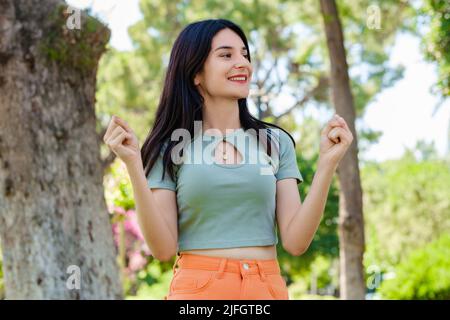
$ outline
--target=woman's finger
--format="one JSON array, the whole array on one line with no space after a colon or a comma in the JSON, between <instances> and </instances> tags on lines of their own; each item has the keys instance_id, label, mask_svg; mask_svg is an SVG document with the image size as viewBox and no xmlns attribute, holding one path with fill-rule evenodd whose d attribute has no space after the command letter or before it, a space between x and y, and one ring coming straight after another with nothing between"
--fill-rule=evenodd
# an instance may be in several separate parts
<instances>
[{"instance_id":1,"label":"woman's finger","mask_svg":"<svg viewBox=\"0 0 450 320\"><path fill-rule=\"evenodd\" d=\"M122 131L119 135L110 142L111 147L115 148L116 147L122 144L124 139L125 139L128 134L126 131Z\"/></svg>"},{"instance_id":2,"label":"woman's finger","mask_svg":"<svg viewBox=\"0 0 450 320\"><path fill-rule=\"evenodd\" d=\"M338 143L342 142L342 143L350 145L353 140L353 137L351 133L347 130L343 128L335 128L330 132L329 137L334 143Z\"/></svg>"},{"instance_id":3,"label":"woman's finger","mask_svg":"<svg viewBox=\"0 0 450 320\"><path fill-rule=\"evenodd\" d=\"M103 138L103 140L106 144L106 141L110 138L111 134L113 131L118 125L114 120L114 116L113 116L108 125L107 129Z\"/></svg>"},{"instance_id":4,"label":"woman's finger","mask_svg":"<svg viewBox=\"0 0 450 320\"><path fill-rule=\"evenodd\" d=\"M111 134L107 141L108 142L113 140L123 132L127 132L122 128L123 127L117 126Z\"/></svg>"},{"instance_id":5,"label":"woman's finger","mask_svg":"<svg viewBox=\"0 0 450 320\"><path fill-rule=\"evenodd\" d=\"M341 124L342 124L344 128L351 132L351 131L348 126L344 118L339 116L339 120Z\"/></svg>"},{"instance_id":6,"label":"woman's finger","mask_svg":"<svg viewBox=\"0 0 450 320\"><path fill-rule=\"evenodd\" d=\"M347 131L345 135L346 139L346 141L349 145L351 144L353 140L353 136L350 131Z\"/></svg>"},{"instance_id":7,"label":"woman's finger","mask_svg":"<svg viewBox=\"0 0 450 320\"><path fill-rule=\"evenodd\" d=\"M329 132L328 137L329 139L336 143L338 143L344 138L345 134L345 130L341 127L335 127Z\"/></svg>"},{"instance_id":8,"label":"woman's finger","mask_svg":"<svg viewBox=\"0 0 450 320\"><path fill-rule=\"evenodd\" d=\"M335 143L339 142L337 141L336 130L332 129L332 131L331 129L327 136L327 138L331 140Z\"/></svg>"},{"instance_id":9,"label":"woman's finger","mask_svg":"<svg viewBox=\"0 0 450 320\"><path fill-rule=\"evenodd\" d=\"M329 120L327 124L323 130L322 131L322 135L328 135L331 130L336 127L342 127L342 124L336 116L335 116L330 120Z\"/></svg>"},{"instance_id":10,"label":"woman's finger","mask_svg":"<svg viewBox=\"0 0 450 320\"><path fill-rule=\"evenodd\" d=\"M114 121L118 124L123 127L125 131L130 132L132 132L132 130L128 124L122 119L116 116L113 116Z\"/></svg>"}]
</instances>

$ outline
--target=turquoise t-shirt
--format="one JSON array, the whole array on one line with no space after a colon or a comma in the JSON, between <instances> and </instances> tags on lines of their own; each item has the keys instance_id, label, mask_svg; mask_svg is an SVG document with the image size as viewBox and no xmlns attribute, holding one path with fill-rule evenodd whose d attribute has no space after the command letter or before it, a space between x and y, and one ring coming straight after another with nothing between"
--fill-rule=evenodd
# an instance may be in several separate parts
<instances>
[{"instance_id":1,"label":"turquoise t-shirt","mask_svg":"<svg viewBox=\"0 0 450 320\"><path fill-rule=\"evenodd\" d=\"M282 129L270 128L273 137L272 154L270 158L262 146L257 144L253 129L245 131L242 127L222 137L205 133L199 134L185 146L181 164L175 164L176 181L172 180L167 170L162 181L162 150L157 161L147 177L148 187L169 189L176 192L178 211L178 251L195 249L224 248L273 245L278 243L275 212L276 208L276 181L287 178L296 178L298 184L304 181L298 168L294 146L289 136ZM214 162L214 148L223 138L236 147L243 160L237 164L225 164Z\"/></svg>"}]
</instances>

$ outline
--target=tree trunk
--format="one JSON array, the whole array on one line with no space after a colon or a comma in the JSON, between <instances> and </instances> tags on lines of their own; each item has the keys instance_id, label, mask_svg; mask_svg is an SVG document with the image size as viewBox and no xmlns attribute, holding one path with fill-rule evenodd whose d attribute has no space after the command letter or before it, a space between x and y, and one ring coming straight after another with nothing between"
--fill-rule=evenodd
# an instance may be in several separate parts
<instances>
[{"instance_id":1,"label":"tree trunk","mask_svg":"<svg viewBox=\"0 0 450 320\"><path fill-rule=\"evenodd\" d=\"M364 238L364 226L362 204L362 192L359 173L357 139L355 128L355 110L350 85L342 30L336 6L335 0L321 0L320 4L324 22L331 67L331 79L332 97L336 112L344 118L352 132L354 139L348 151L338 166L337 172L340 184L339 229L340 257L340 293L342 299L365 299L365 287L363 261L363 255L365 247Z\"/></svg>"},{"instance_id":2,"label":"tree trunk","mask_svg":"<svg viewBox=\"0 0 450 320\"><path fill-rule=\"evenodd\" d=\"M6 299L119 299L123 296L110 224L103 191L103 174L96 131L95 96L97 64L109 38L109 30L91 17L81 13L81 29L69 29L66 24L70 14L65 13L67 5L59 0L0 0L0 227Z\"/></svg>"}]
</instances>

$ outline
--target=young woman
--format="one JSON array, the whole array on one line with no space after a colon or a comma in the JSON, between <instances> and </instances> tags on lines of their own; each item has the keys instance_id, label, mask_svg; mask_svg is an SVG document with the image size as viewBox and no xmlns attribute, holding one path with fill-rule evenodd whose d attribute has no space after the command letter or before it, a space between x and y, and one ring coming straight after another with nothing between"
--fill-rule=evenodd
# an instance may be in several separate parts
<instances>
[{"instance_id":1,"label":"young woman","mask_svg":"<svg viewBox=\"0 0 450 320\"><path fill-rule=\"evenodd\" d=\"M249 113L246 100L253 71L247 39L240 27L228 20L216 19L196 22L185 27L176 40L172 50L162 93L153 127L140 150L136 136L126 122L114 115L103 140L125 163L132 183L140 228L154 257L162 261L168 261L176 254L170 289L165 299L289 299L286 283L280 273L276 248L278 242L277 223L284 249L295 256L301 255L308 247L320 222L332 177L340 160L354 138L343 118L336 115L322 131L318 167L309 193L302 205L297 185L303 181L296 162L295 143L290 134L279 127L257 119Z\"/></svg>"}]
</instances>

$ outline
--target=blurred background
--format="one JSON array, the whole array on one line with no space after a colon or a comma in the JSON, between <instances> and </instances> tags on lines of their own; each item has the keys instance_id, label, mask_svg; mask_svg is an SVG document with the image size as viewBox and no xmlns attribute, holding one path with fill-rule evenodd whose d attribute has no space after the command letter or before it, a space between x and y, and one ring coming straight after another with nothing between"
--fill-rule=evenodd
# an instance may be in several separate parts
<instances>
[{"instance_id":1,"label":"blurred background","mask_svg":"<svg viewBox=\"0 0 450 320\"><path fill-rule=\"evenodd\" d=\"M363 265L365 299L450 299L450 98L450 2L446 0L388 1L349 0L336 2L344 36L351 90L354 98L355 124L358 142L358 156L363 205L365 243ZM250 111L258 118L281 126L295 137L298 166L305 180L299 187L302 200L306 197L316 169L320 131L335 112L330 96L330 62L319 1L275 0L169 0L69 0L69 5L82 10L104 23L112 32L98 66L95 99L96 130L100 137L114 114L128 121L142 143L152 125L172 45L179 32L187 23L208 18L227 18L241 26L249 39L254 74L249 101ZM168 292L173 262L161 262L153 258L138 228L131 185L124 165L101 143L100 152L104 167L103 188L114 237L114 250L120 270L120 281L125 299L162 299ZM302 256L294 257L285 252L279 243L278 256L283 275L287 282L291 299L341 299L339 219L340 185L336 175L331 186L322 222L309 249ZM0 259L0 297L5 298L5 289Z\"/></svg>"}]
</instances>

